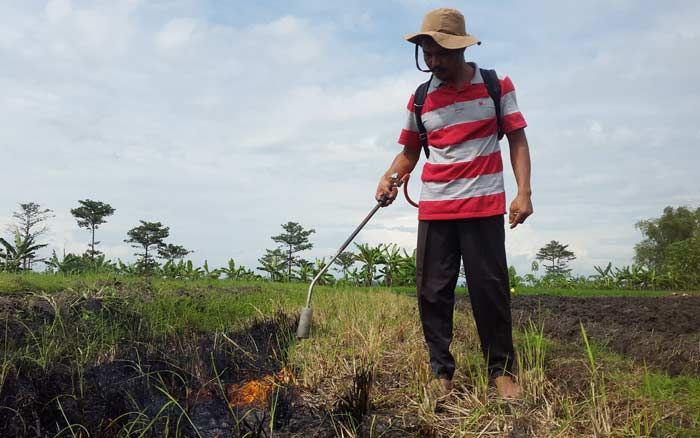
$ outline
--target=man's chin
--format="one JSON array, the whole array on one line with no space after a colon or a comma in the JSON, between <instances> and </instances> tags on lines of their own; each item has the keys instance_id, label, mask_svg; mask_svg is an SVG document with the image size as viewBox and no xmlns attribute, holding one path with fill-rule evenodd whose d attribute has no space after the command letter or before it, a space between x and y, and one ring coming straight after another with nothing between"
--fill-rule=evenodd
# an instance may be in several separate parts
<instances>
[{"instance_id":1,"label":"man's chin","mask_svg":"<svg viewBox=\"0 0 700 438\"><path fill-rule=\"evenodd\" d=\"M433 72L433 75L437 78L442 81L446 81L447 79L445 72L441 71L442 72Z\"/></svg>"}]
</instances>

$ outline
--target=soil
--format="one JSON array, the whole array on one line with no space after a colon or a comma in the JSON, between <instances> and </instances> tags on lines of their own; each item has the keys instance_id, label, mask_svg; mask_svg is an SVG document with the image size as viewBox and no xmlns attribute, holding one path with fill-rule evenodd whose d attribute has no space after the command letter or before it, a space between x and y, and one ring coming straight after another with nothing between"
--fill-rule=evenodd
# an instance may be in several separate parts
<instances>
[{"instance_id":1,"label":"soil","mask_svg":"<svg viewBox=\"0 0 700 438\"><path fill-rule=\"evenodd\" d=\"M582 344L581 321L588 336L608 349L673 376L681 374L700 374L700 296L672 296L655 298L643 297L564 297L542 296L515 296L512 301L512 310L514 325L523 327L529 320L543 322L545 336L568 342Z\"/></svg>"}]
</instances>

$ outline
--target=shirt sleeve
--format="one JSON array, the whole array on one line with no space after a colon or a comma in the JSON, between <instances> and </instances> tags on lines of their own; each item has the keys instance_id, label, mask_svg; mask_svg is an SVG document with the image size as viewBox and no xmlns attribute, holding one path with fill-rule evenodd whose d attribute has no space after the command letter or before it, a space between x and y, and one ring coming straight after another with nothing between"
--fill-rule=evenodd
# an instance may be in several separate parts
<instances>
[{"instance_id":1,"label":"shirt sleeve","mask_svg":"<svg viewBox=\"0 0 700 438\"><path fill-rule=\"evenodd\" d=\"M414 148L419 149L420 147L419 135L417 125L415 119L415 115L413 111L413 104L414 96L412 95L409 100L406 112L406 121L398 139L398 143L409 148Z\"/></svg>"},{"instance_id":2,"label":"shirt sleeve","mask_svg":"<svg viewBox=\"0 0 700 438\"><path fill-rule=\"evenodd\" d=\"M501 91L501 110L503 125L504 134L528 126L523 116L518 107L515 89L514 85L509 77L505 75L504 79L500 79Z\"/></svg>"}]
</instances>

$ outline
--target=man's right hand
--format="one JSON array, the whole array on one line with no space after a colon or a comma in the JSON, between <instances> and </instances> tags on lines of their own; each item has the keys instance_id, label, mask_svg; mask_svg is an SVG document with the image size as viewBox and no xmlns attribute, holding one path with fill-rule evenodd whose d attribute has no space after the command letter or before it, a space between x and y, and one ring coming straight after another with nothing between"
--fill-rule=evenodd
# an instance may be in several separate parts
<instances>
[{"instance_id":1,"label":"man's right hand","mask_svg":"<svg viewBox=\"0 0 700 438\"><path fill-rule=\"evenodd\" d=\"M403 150L397 154L388 170L381 178L377 187L375 198L378 202L382 200L382 196L386 196L386 200L382 206L388 206L395 200L398 194L397 186L402 185L401 177L411 172L415 167L420 157L420 147L412 148L404 146ZM392 175L395 175L395 181L392 187Z\"/></svg>"},{"instance_id":2,"label":"man's right hand","mask_svg":"<svg viewBox=\"0 0 700 438\"><path fill-rule=\"evenodd\" d=\"M383 196L387 196L383 206L387 206L391 204L398 195L398 190L396 186L392 186L392 182L391 177L387 175L383 175L379 182L378 186L376 191L375 198L378 202L381 201Z\"/></svg>"}]
</instances>

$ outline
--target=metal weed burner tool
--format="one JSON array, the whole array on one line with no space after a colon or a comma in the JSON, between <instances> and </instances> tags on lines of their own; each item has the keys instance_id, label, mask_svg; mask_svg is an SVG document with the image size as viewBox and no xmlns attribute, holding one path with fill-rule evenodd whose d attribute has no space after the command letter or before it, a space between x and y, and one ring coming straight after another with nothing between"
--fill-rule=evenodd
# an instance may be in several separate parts
<instances>
[{"instance_id":1,"label":"metal weed burner tool","mask_svg":"<svg viewBox=\"0 0 700 438\"><path fill-rule=\"evenodd\" d=\"M302 309L296 335L297 339L305 339L309 337L310 333L312 318L312 310L310 306L313 288L318 279L322 276L351 242L366 224L380 208L386 206L387 196L383 195L376 205L349 237L342 245L334 257L330 261L313 279L309 287L306 303L306 306ZM403 181L398 178L398 173L391 174L391 184L392 188L401 186Z\"/></svg>"}]
</instances>

